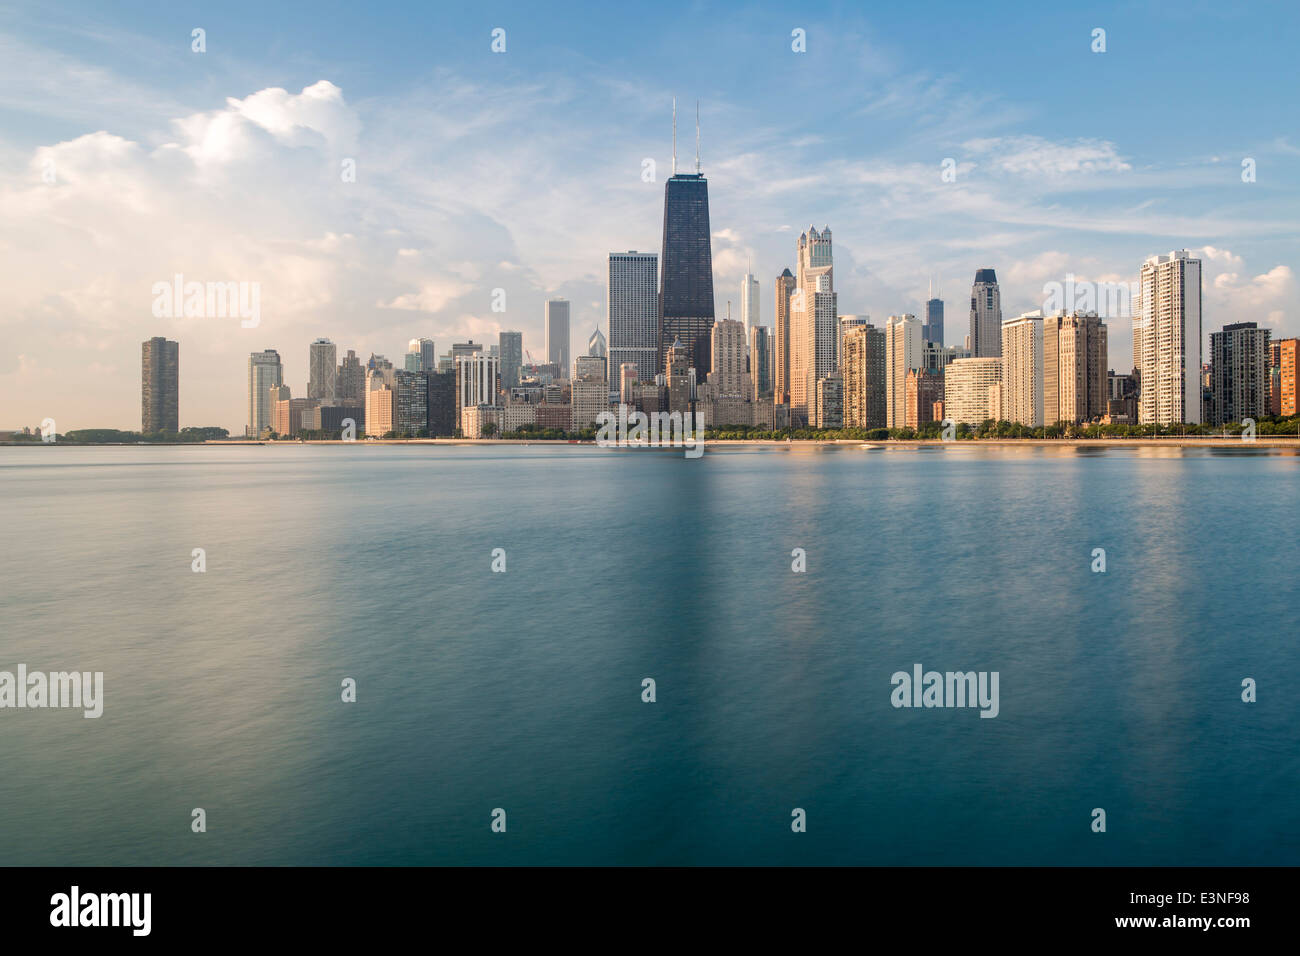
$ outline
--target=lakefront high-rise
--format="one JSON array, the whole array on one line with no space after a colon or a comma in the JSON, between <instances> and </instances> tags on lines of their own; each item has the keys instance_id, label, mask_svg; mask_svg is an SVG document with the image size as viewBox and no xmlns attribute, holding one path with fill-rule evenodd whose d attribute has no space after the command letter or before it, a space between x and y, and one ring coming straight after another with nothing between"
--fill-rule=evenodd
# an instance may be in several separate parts
<instances>
[{"instance_id":1,"label":"lakefront high-rise","mask_svg":"<svg viewBox=\"0 0 1300 956\"><path fill-rule=\"evenodd\" d=\"M146 434L162 432L175 433L179 431L178 414L179 343L162 337L154 337L142 343L142 420L141 431Z\"/></svg>"},{"instance_id":2,"label":"lakefront high-rise","mask_svg":"<svg viewBox=\"0 0 1300 956\"><path fill-rule=\"evenodd\" d=\"M665 182L665 192L659 299L660 333L660 368L666 370L668 350L678 341L685 347L690 364L701 378L711 367L710 345L712 328L715 320L707 180L700 171L697 116L696 172L690 175L676 171L676 123L674 110L673 175Z\"/></svg>"},{"instance_id":3,"label":"lakefront high-rise","mask_svg":"<svg viewBox=\"0 0 1300 956\"><path fill-rule=\"evenodd\" d=\"M978 358L1002 356L1001 332L1002 318L999 287L994 269L986 268L977 270L972 288L970 314L969 346L972 357Z\"/></svg>"},{"instance_id":4,"label":"lakefront high-rise","mask_svg":"<svg viewBox=\"0 0 1300 956\"><path fill-rule=\"evenodd\" d=\"M660 369L660 338L658 308L658 254L629 251L624 253L609 253L608 260L607 302L607 341L611 390L618 391L622 384L611 377L620 374L624 364L635 365L637 382L653 382Z\"/></svg>"},{"instance_id":5,"label":"lakefront high-rise","mask_svg":"<svg viewBox=\"0 0 1300 956\"><path fill-rule=\"evenodd\" d=\"M1200 424L1202 420L1201 384L1202 316L1201 260L1193 257L1184 249L1148 258L1140 267L1138 307L1134 321L1134 353L1140 373L1139 422L1143 424Z\"/></svg>"}]
</instances>

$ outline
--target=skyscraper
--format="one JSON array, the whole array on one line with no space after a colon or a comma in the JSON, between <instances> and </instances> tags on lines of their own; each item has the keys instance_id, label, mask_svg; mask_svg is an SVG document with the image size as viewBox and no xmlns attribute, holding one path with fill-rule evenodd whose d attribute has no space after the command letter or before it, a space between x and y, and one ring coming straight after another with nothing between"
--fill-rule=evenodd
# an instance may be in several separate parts
<instances>
[{"instance_id":1,"label":"skyscraper","mask_svg":"<svg viewBox=\"0 0 1300 956\"><path fill-rule=\"evenodd\" d=\"M309 357L308 398L313 399L333 401L337 395L337 347L327 338L318 338L309 345Z\"/></svg>"},{"instance_id":2,"label":"skyscraper","mask_svg":"<svg viewBox=\"0 0 1300 956\"><path fill-rule=\"evenodd\" d=\"M178 410L179 343L162 337L154 337L142 343L142 433L151 434L160 432L175 433L179 431Z\"/></svg>"},{"instance_id":3,"label":"skyscraper","mask_svg":"<svg viewBox=\"0 0 1300 956\"><path fill-rule=\"evenodd\" d=\"M1040 312L1030 312L1005 321L1002 326L1002 419L1034 428L1044 425L1043 399L1044 365L1043 318Z\"/></svg>"},{"instance_id":4,"label":"skyscraper","mask_svg":"<svg viewBox=\"0 0 1300 956\"><path fill-rule=\"evenodd\" d=\"M774 396L775 404L788 404L790 400L790 364L791 360L790 319L791 302L797 281L787 267L776 279L774 304L775 316L775 331L773 344L774 356L773 372L774 376Z\"/></svg>"},{"instance_id":5,"label":"skyscraper","mask_svg":"<svg viewBox=\"0 0 1300 956\"><path fill-rule=\"evenodd\" d=\"M979 425L989 418L1000 419L1000 397L1002 359L990 357L976 358L956 359L948 365L944 372L944 417L955 423Z\"/></svg>"},{"instance_id":6,"label":"skyscraper","mask_svg":"<svg viewBox=\"0 0 1300 956\"><path fill-rule=\"evenodd\" d=\"M835 372L837 366L839 329L837 293L831 289L831 266L825 266L806 270L804 278L807 285L796 290L791 302L791 394L790 398L792 421L796 424L807 424L814 419L817 382Z\"/></svg>"},{"instance_id":7,"label":"skyscraper","mask_svg":"<svg viewBox=\"0 0 1300 956\"><path fill-rule=\"evenodd\" d=\"M456 356L456 415L458 427L463 428L462 417L464 409L481 405L496 406L499 370L499 360L496 356L483 354L481 350Z\"/></svg>"},{"instance_id":8,"label":"skyscraper","mask_svg":"<svg viewBox=\"0 0 1300 956\"><path fill-rule=\"evenodd\" d=\"M631 251L624 253L610 253L608 259L607 314L609 369L615 370L630 362L636 366L638 382L653 382L660 369L660 337L658 305L658 254Z\"/></svg>"},{"instance_id":9,"label":"skyscraper","mask_svg":"<svg viewBox=\"0 0 1300 956\"><path fill-rule=\"evenodd\" d=\"M746 341L749 341L752 330L761 324L759 301L759 280L754 275L747 271L741 282L740 308L741 320L744 327Z\"/></svg>"},{"instance_id":10,"label":"skyscraper","mask_svg":"<svg viewBox=\"0 0 1300 956\"><path fill-rule=\"evenodd\" d=\"M886 337L884 331L868 324L852 327L845 333L842 344L843 403L845 427L871 429L887 427L886 392Z\"/></svg>"},{"instance_id":11,"label":"skyscraper","mask_svg":"<svg viewBox=\"0 0 1300 956\"><path fill-rule=\"evenodd\" d=\"M711 359L713 363L708 376L708 382L716 387L718 396L752 398L749 375L746 371L745 353L746 347L744 325L737 320L721 319L714 322L711 338Z\"/></svg>"},{"instance_id":12,"label":"skyscraper","mask_svg":"<svg viewBox=\"0 0 1300 956\"><path fill-rule=\"evenodd\" d=\"M412 338L408 343L408 350L405 362L405 371L422 372L434 371L436 362L436 350L433 338Z\"/></svg>"},{"instance_id":13,"label":"skyscraper","mask_svg":"<svg viewBox=\"0 0 1300 956\"><path fill-rule=\"evenodd\" d=\"M545 305L544 326L547 362L558 365L563 375L567 376L571 372L570 333L570 304L567 299L555 298L547 301Z\"/></svg>"},{"instance_id":14,"label":"skyscraper","mask_svg":"<svg viewBox=\"0 0 1300 956\"><path fill-rule=\"evenodd\" d=\"M521 371L523 359L522 338L522 331L501 331L499 335L499 352L501 368L502 389L506 391L519 385ZM425 370L431 372L436 370L433 366Z\"/></svg>"},{"instance_id":15,"label":"skyscraper","mask_svg":"<svg viewBox=\"0 0 1300 956\"><path fill-rule=\"evenodd\" d=\"M772 371L770 363L771 348L770 343L770 331L766 326L757 325L749 332L749 371L752 389L751 401L763 396L770 395L772 391Z\"/></svg>"},{"instance_id":16,"label":"skyscraper","mask_svg":"<svg viewBox=\"0 0 1300 956\"><path fill-rule=\"evenodd\" d=\"M839 332L837 340L837 367L843 364L843 344L844 338L851 329L870 324L870 315L864 314L843 315L839 316Z\"/></svg>"},{"instance_id":17,"label":"skyscraper","mask_svg":"<svg viewBox=\"0 0 1300 956\"><path fill-rule=\"evenodd\" d=\"M1134 355L1140 357L1139 421L1143 424L1201 423L1202 417L1200 373L1202 361L1202 308L1201 260L1193 258L1185 249L1148 258L1140 268L1138 306L1134 321Z\"/></svg>"},{"instance_id":18,"label":"skyscraper","mask_svg":"<svg viewBox=\"0 0 1300 956\"><path fill-rule=\"evenodd\" d=\"M588 342L587 355L595 357L607 358L607 342L603 333L597 327L589 337Z\"/></svg>"},{"instance_id":19,"label":"skyscraper","mask_svg":"<svg viewBox=\"0 0 1300 956\"><path fill-rule=\"evenodd\" d=\"M831 231L828 226L819 233L813 225L799 237L797 245L796 287L801 290L816 284L808 276L815 270L824 270L830 281L830 287L833 291L833 256Z\"/></svg>"},{"instance_id":20,"label":"skyscraper","mask_svg":"<svg viewBox=\"0 0 1300 956\"><path fill-rule=\"evenodd\" d=\"M403 437L419 437L427 433L428 421L427 397L428 393L428 379L422 371L409 371L404 369L395 371L394 378L394 409L393 430Z\"/></svg>"},{"instance_id":21,"label":"skyscraper","mask_svg":"<svg viewBox=\"0 0 1300 956\"><path fill-rule=\"evenodd\" d=\"M903 428L906 420L906 386L908 372L923 366L923 341L921 333L921 322L912 314L888 316L885 329L886 367L886 428Z\"/></svg>"},{"instance_id":22,"label":"skyscraper","mask_svg":"<svg viewBox=\"0 0 1300 956\"><path fill-rule=\"evenodd\" d=\"M365 385L366 371L355 352L349 349L338 370L336 397L340 403L354 407L359 406L364 407L366 389Z\"/></svg>"},{"instance_id":23,"label":"skyscraper","mask_svg":"<svg viewBox=\"0 0 1300 956\"><path fill-rule=\"evenodd\" d=\"M933 281L931 279L930 290L930 295L925 304L922 331L923 340L927 342L934 342L941 346L944 342L944 301L934 292Z\"/></svg>"},{"instance_id":24,"label":"skyscraper","mask_svg":"<svg viewBox=\"0 0 1300 956\"><path fill-rule=\"evenodd\" d=\"M668 407L670 412L687 412L691 410L692 392L690 353L685 344L676 339L669 349L666 370L666 380L668 395Z\"/></svg>"},{"instance_id":25,"label":"skyscraper","mask_svg":"<svg viewBox=\"0 0 1300 956\"><path fill-rule=\"evenodd\" d=\"M248 422L246 428L248 436L255 438L272 425L273 412L270 399L270 390L272 386L279 386L283 384L283 371L279 355L275 350L269 349L261 352L251 353L248 362Z\"/></svg>"},{"instance_id":26,"label":"skyscraper","mask_svg":"<svg viewBox=\"0 0 1300 956\"><path fill-rule=\"evenodd\" d=\"M971 295L969 347L974 358L1001 357L1001 331L1002 317L999 288L994 268L977 269Z\"/></svg>"},{"instance_id":27,"label":"skyscraper","mask_svg":"<svg viewBox=\"0 0 1300 956\"><path fill-rule=\"evenodd\" d=\"M1059 312L1043 319L1043 423L1050 426L1060 422L1083 423L1108 415L1109 398L1108 331L1095 312Z\"/></svg>"},{"instance_id":28,"label":"skyscraper","mask_svg":"<svg viewBox=\"0 0 1300 956\"><path fill-rule=\"evenodd\" d=\"M1291 338L1280 341L1279 410L1281 416L1290 417L1300 414L1300 403L1297 391L1297 367L1300 356L1300 339Z\"/></svg>"},{"instance_id":29,"label":"skyscraper","mask_svg":"<svg viewBox=\"0 0 1300 956\"><path fill-rule=\"evenodd\" d=\"M710 339L715 317L712 278L711 240L707 180L698 170L695 174L675 174L665 182L664 218L659 297L661 368L667 369L667 351L679 340L686 349L690 366L702 377L711 366Z\"/></svg>"},{"instance_id":30,"label":"skyscraper","mask_svg":"<svg viewBox=\"0 0 1300 956\"><path fill-rule=\"evenodd\" d=\"M1268 377L1271 330L1259 328L1256 322L1241 322L1227 325L1219 332L1211 333L1210 344L1212 375L1212 424L1221 425L1251 418L1257 421L1268 414Z\"/></svg>"}]
</instances>

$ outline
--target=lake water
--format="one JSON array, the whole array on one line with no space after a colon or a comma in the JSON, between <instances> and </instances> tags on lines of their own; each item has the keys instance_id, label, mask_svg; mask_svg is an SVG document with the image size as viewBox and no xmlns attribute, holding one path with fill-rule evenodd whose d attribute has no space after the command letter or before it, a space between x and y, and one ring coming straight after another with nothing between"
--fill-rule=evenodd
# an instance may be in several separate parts
<instances>
[{"instance_id":1,"label":"lake water","mask_svg":"<svg viewBox=\"0 0 1300 956\"><path fill-rule=\"evenodd\" d=\"M0 864L1300 864L1299 456L1262 449L953 447L910 449L710 447L699 461L675 452L562 447L295 446L281 447L1 448L0 669L103 671L104 716L93 721L72 710L0 710ZM891 674L932 670L999 672L998 717L969 708L893 708ZM195 807L207 811L207 833L190 832ZM1241 701L1245 677L1258 681L1258 702ZM1091 832L1093 808L1107 811L1107 832ZM491 572L493 548L505 549L507 573ZM491 832L493 808L506 810L507 832ZM341 681L357 681L357 702L341 701ZM806 811L807 833L791 832L793 809ZM807 572L791 572L793 549L805 549ZM192 549L205 549L206 572L192 572ZM641 701L644 677L656 681L656 702ZM1093 573L1093 549L1105 548L1106 573Z\"/></svg>"}]
</instances>

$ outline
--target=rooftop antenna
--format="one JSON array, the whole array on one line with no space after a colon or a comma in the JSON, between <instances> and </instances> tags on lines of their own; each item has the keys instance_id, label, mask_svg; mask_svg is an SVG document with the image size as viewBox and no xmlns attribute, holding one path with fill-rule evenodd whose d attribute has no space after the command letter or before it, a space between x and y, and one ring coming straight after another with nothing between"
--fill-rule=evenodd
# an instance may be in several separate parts
<instances>
[{"instance_id":1,"label":"rooftop antenna","mask_svg":"<svg viewBox=\"0 0 1300 956\"><path fill-rule=\"evenodd\" d=\"M672 156L672 172L674 176L677 174L676 147L676 98L673 96L673 104L672 139L673 143Z\"/></svg>"},{"instance_id":2,"label":"rooftop antenna","mask_svg":"<svg viewBox=\"0 0 1300 956\"><path fill-rule=\"evenodd\" d=\"M698 176L701 172L699 149L700 145L700 131L699 108L699 102L697 99L696 131L697 135L696 140L696 172Z\"/></svg>"}]
</instances>

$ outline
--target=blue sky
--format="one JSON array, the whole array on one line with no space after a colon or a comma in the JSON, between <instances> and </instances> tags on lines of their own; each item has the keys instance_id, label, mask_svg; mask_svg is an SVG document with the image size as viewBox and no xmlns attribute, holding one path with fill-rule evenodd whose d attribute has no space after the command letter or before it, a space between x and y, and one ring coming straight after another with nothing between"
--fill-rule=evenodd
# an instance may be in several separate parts
<instances>
[{"instance_id":1,"label":"blue sky","mask_svg":"<svg viewBox=\"0 0 1300 956\"><path fill-rule=\"evenodd\" d=\"M181 341L181 424L242 425L247 352L277 347L296 395L305 389L307 342L322 334L366 357L373 350L399 360L409 337L431 335L442 352L454 341L522 328L527 349L540 354L542 301L555 294L573 300L575 348L603 321L605 253L659 247L663 181L670 169L670 99L679 97L679 162L692 163L694 100L701 100L703 169L710 181L717 309L738 311L738 284L748 261L762 281L761 314L770 325L772 278L794 262L794 239L810 222L833 227L841 313L919 312L932 273L947 303L947 341L960 344L974 269L997 268L1007 315L1041 306L1043 284L1066 277L1130 282L1143 258L1175 248L1199 249L1206 263L1206 333L1230 321L1257 320L1283 334L1300 335L1296 266L1300 145L1294 60L1299 15L1287 4L1123 3L1070 11L1059 5L738 5L122 4L0 5L0 269L9 308L0 317L0 429L54 417L61 427L139 427L139 341L158 333ZM253 330L224 318L156 319L150 285L179 273L197 281L253 280L262 286L262 322ZM1127 319L1112 320L1112 367L1127 369L1131 344ZM491 312L493 289L507 290L507 312ZM806 30L807 53L791 51L792 29ZM356 160L356 183L340 182L340 163ZM191 52L193 28L206 30L206 53ZM495 27L506 30L506 53L490 52ZM1106 30L1106 53L1091 52L1095 27ZM1257 181L1242 183L1241 161L1255 160ZM956 182L942 182L941 163L955 161ZM657 162L655 182L642 181L644 159Z\"/></svg>"}]
</instances>

